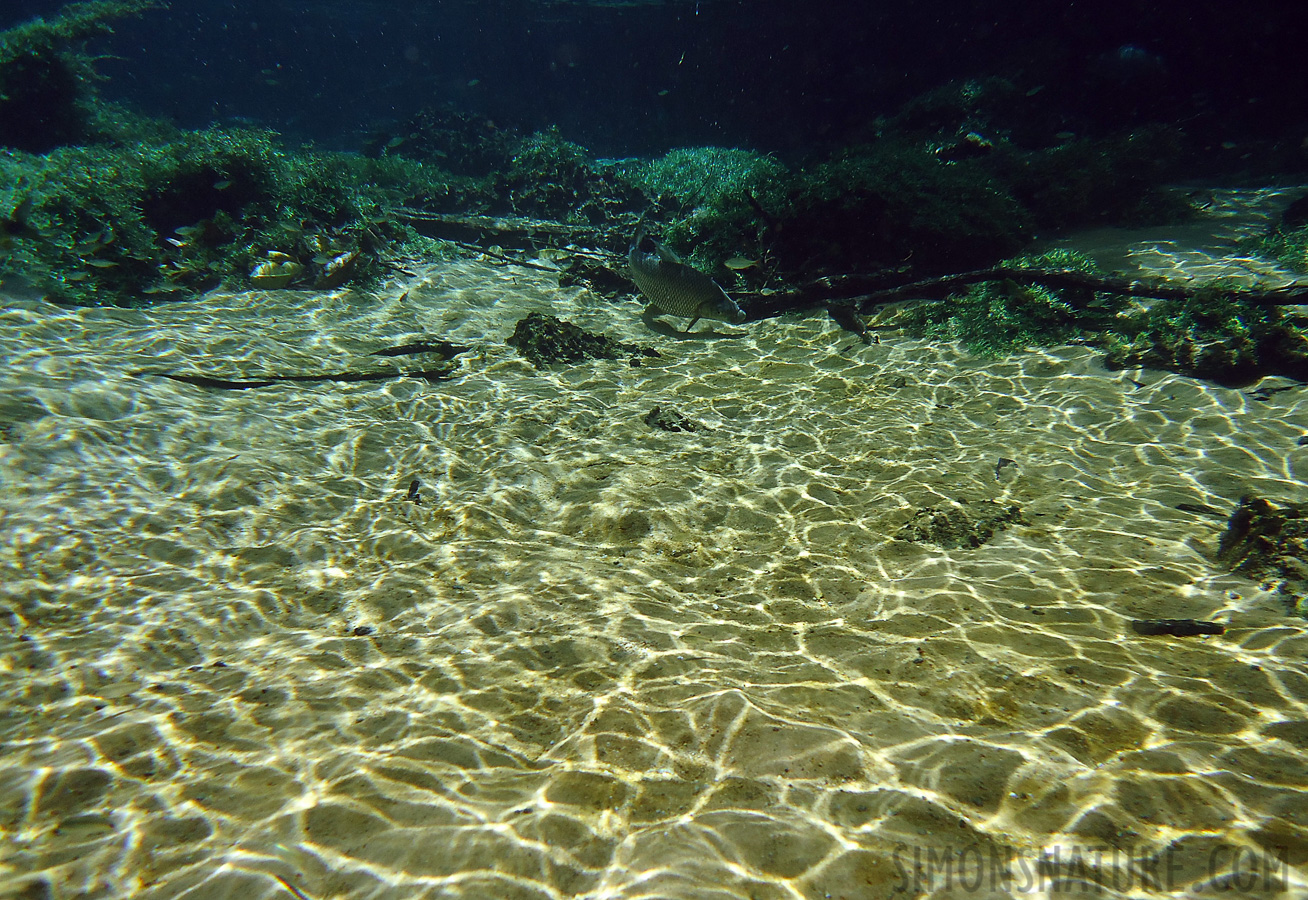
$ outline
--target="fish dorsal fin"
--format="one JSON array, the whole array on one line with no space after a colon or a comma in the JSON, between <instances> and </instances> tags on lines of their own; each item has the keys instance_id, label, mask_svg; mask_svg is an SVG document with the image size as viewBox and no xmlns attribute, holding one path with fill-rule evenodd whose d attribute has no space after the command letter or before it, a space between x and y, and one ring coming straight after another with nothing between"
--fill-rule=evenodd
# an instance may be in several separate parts
<instances>
[{"instance_id":1,"label":"fish dorsal fin","mask_svg":"<svg viewBox=\"0 0 1308 900\"><path fill-rule=\"evenodd\" d=\"M670 249L660 242L654 241L654 246L661 261L682 265L682 260Z\"/></svg>"}]
</instances>

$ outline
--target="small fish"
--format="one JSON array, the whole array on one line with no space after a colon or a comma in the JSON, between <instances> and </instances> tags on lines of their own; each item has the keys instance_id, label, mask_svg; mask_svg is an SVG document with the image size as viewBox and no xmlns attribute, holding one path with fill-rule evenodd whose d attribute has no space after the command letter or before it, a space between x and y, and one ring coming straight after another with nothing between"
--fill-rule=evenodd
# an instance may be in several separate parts
<instances>
[{"instance_id":1,"label":"small fish","mask_svg":"<svg viewBox=\"0 0 1308 900\"><path fill-rule=\"evenodd\" d=\"M192 226L182 226L174 229L175 233L184 237L190 237L200 233L203 229L198 226L190 225Z\"/></svg>"},{"instance_id":2,"label":"small fish","mask_svg":"<svg viewBox=\"0 0 1308 900\"><path fill-rule=\"evenodd\" d=\"M723 264L727 268L734 271L740 271L755 267L759 265L759 261L746 258L739 256L735 256L726 260Z\"/></svg>"},{"instance_id":3,"label":"small fish","mask_svg":"<svg viewBox=\"0 0 1308 900\"><path fill-rule=\"evenodd\" d=\"M712 278L684 263L667 247L647 236L643 219L638 227L628 254L629 274L644 296L662 313L691 319L685 330L686 334L702 318L739 324L745 321L746 315ZM648 239L653 251L642 248Z\"/></svg>"},{"instance_id":4,"label":"small fish","mask_svg":"<svg viewBox=\"0 0 1308 900\"><path fill-rule=\"evenodd\" d=\"M30 239L40 237L40 233L30 225L28 219L32 210L33 202L30 195L21 200L8 216L0 220L0 246L6 246L14 238Z\"/></svg>"},{"instance_id":5,"label":"small fish","mask_svg":"<svg viewBox=\"0 0 1308 900\"><path fill-rule=\"evenodd\" d=\"M999 457L995 466L994 475L996 481L1001 481L1008 469L1012 469L1011 475L1016 475L1017 471L1017 464L1015 460L1003 457Z\"/></svg>"},{"instance_id":6,"label":"small fish","mask_svg":"<svg viewBox=\"0 0 1308 900\"><path fill-rule=\"evenodd\" d=\"M229 179L225 179L217 182L213 185L213 189L220 191L226 190L232 186L233 182Z\"/></svg>"},{"instance_id":7,"label":"small fish","mask_svg":"<svg viewBox=\"0 0 1308 900\"><path fill-rule=\"evenodd\" d=\"M115 267L119 264L113 260L95 259L90 260L86 260L85 264L90 267L105 269Z\"/></svg>"}]
</instances>

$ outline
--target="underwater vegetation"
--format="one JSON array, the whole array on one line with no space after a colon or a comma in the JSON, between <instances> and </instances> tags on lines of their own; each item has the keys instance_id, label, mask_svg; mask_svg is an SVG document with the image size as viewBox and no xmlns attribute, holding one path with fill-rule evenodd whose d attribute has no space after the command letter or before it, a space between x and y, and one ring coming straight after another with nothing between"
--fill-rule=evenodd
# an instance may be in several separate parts
<instances>
[{"instance_id":1,"label":"underwater vegetation","mask_svg":"<svg viewBox=\"0 0 1308 900\"><path fill-rule=\"evenodd\" d=\"M898 321L911 333L934 339L960 341L969 352L995 358L1024 348L1080 341L1102 348L1109 368L1147 367L1172 371L1232 386L1245 385L1265 375L1280 375L1308 381L1308 321L1279 307L1231 297L1230 286L1214 283L1185 298L1138 301L1114 293L1018 284L1010 280L980 283L945 301L919 303L904 310ZM1010 259L1005 265L1020 268L1073 270L1100 275L1094 263L1079 253L1060 250Z\"/></svg>"},{"instance_id":2,"label":"underwater vegetation","mask_svg":"<svg viewBox=\"0 0 1308 900\"><path fill-rule=\"evenodd\" d=\"M1292 203L1283 213L1279 221L1264 235L1246 242L1245 247L1249 251L1273 258L1295 272L1308 273L1308 194Z\"/></svg>"},{"instance_id":3,"label":"underwater vegetation","mask_svg":"<svg viewBox=\"0 0 1308 900\"><path fill-rule=\"evenodd\" d=\"M157 0L95 0L0 33L0 279L24 280L55 302L80 305L135 305L187 297L211 288L328 288L369 282L385 271L387 252L432 253L444 246L422 237L402 211L551 220L595 235L610 253L623 253L635 216L648 213L651 227L672 250L734 291L759 297L793 292L829 276L850 275L898 283L997 264L1092 272L1090 261L1070 253L1019 256L1033 237L1087 225L1177 221L1186 211L1179 197L1161 188L1194 158L1195 149L1177 128L1154 126L1084 137L1066 131L1060 107L1037 87L1020 87L1002 77L952 82L907 101L896 115L870 121L857 143L786 160L745 148L681 147L648 159L599 160L552 128L527 134L448 106L424 109L390 133L378 133L356 154L287 147L273 130L214 127L188 132L101 100L85 40L108 29L110 21L156 8ZM1001 280L978 284L947 300L909 308L900 320L917 334L959 342L985 356L1076 340L1103 347L1110 365L1160 367L1236 385L1265 374L1308 375L1302 318L1280 308L1234 300L1218 286L1185 300L1131 301L1113 294ZM1257 248L1308 272L1308 213L1282 222Z\"/></svg>"},{"instance_id":4,"label":"underwater vegetation","mask_svg":"<svg viewBox=\"0 0 1308 900\"><path fill-rule=\"evenodd\" d=\"M377 252L385 241L412 237L380 215L387 206L444 195L451 187L443 174L421 163L299 150L288 154L271 131L213 128L130 142L61 147L41 156L11 151L0 155L0 194L13 207L25 202L34 237L14 241L0 264L0 276L20 274L59 303L83 305L132 305L208 289L223 281L239 286L283 287L292 284L330 288L375 272Z\"/></svg>"},{"instance_id":5,"label":"underwater vegetation","mask_svg":"<svg viewBox=\"0 0 1308 900\"><path fill-rule=\"evenodd\" d=\"M1308 618L1308 506L1301 504L1275 505L1260 497L1245 496L1230 517L1220 541L1217 558L1235 572L1277 588L1291 612Z\"/></svg>"},{"instance_id":6,"label":"underwater vegetation","mask_svg":"<svg viewBox=\"0 0 1308 900\"><path fill-rule=\"evenodd\" d=\"M941 302L916 304L905 311L900 320L908 331L926 337L961 342L969 352L990 357L1001 356L1025 347L1055 345L1096 335L1115 326L1126 305L1125 299L1114 295L1000 281L973 285L964 293ZM1071 251L1058 250L1007 260L1006 265L1022 268L1067 269L1091 273L1099 271L1088 257Z\"/></svg>"},{"instance_id":7,"label":"underwater vegetation","mask_svg":"<svg viewBox=\"0 0 1308 900\"><path fill-rule=\"evenodd\" d=\"M590 158L584 147L565 140L556 127L526 135L499 127L488 119L446 108L427 109L405 122L394 136L377 135L365 149L365 156L418 161L447 173L458 190L449 192L444 198L431 198L424 207L427 211L520 216L551 219L572 224L600 224L621 213L643 209L645 201L638 188L620 174Z\"/></svg>"},{"instance_id":8,"label":"underwater vegetation","mask_svg":"<svg viewBox=\"0 0 1308 900\"><path fill-rule=\"evenodd\" d=\"M104 136L112 130L101 121L95 101L93 60L79 45L88 37L111 30L109 22L164 5L156 0L96 0L66 5L54 19L36 19L0 33L0 145L32 153L42 153L59 146Z\"/></svg>"},{"instance_id":9,"label":"underwater vegetation","mask_svg":"<svg viewBox=\"0 0 1308 900\"><path fill-rule=\"evenodd\" d=\"M556 127L520 139L505 171L496 176L493 188L498 196L508 196L510 209L514 214L556 219L567 223L600 224L623 212L641 209L645 204L640 192L628 181L592 161L581 146L564 140Z\"/></svg>"},{"instance_id":10,"label":"underwater vegetation","mask_svg":"<svg viewBox=\"0 0 1308 900\"><path fill-rule=\"evenodd\" d=\"M518 321L512 334L505 342L512 346L538 369L556 363L573 363L589 359L617 359L628 358L633 366L638 366L640 357L658 357L658 353L653 349L619 342L605 335L593 334L570 322L537 312L532 312Z\"/></svg>"},{"instance_id":11,"label":"underwater vegetation","mask_svg":"<svg viewBox=\"0 0 1308 900\"><path fill-rule=\"evenodd\" d=\"M1112 368L1145 367L1169 370L1231 386L1242 386L1268 375L1280 375L1308 382L1308 319L1275 306L1258 305L1228 297L1218 283L1185 300L1160 300L1126 319L1098 342L1106 351L1105 363Z\"/></svg>"},{"instance_id":12,"label":"underwater vegetation","mask_svg":"<svg viewBox=\"0 0 1308 900\"><path fill-rule=\"evenodd\" d=\"M702 271L721 272L724 261L743 255L756 259L764 254L763 238L775 220L768 211L780 214L784 208L784 191L790 177L789 170L776 158L747 149L711 147L678 148L651 160L619 162L618 169L646 195L668 222L662 232L662 241Z\"/></svg>"},{"instance_id":13,"label":"underwater vegetation","mask_svg":"<svg viewBox=\"0 0 1308 900\"><path fill-rule=\"evenodd\" d=\"M800 176L790 188L784 226L776 251L788 267L864 271L893 268L929 275L977 267L1014 254L1030 239L1030 214L989 174L982 160L967 160L954 164L943 162L925 145L885 138L872 144L844 149Z\"/></svg>"}]
</instances>

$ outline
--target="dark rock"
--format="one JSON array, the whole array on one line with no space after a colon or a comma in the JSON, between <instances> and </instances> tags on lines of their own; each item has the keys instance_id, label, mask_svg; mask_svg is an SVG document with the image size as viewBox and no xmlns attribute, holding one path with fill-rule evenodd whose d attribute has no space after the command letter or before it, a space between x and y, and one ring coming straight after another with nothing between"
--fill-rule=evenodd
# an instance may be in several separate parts
<instances>
[{"instance_id":1,"label":"dark rock","mask_svg":"<svg viewBox=\"0 0 1308 900\"><path fill-rule=\"evenodd\" d=\"M1279 228L1284 231L1291 231L1299 228L1308 223L1308 193L1294 200L1285 210L1280 217Z\"/></svg>"},{"instance_id":2,"label":"dark rock","mask_svg":"<svg viewBox=\"0 0 1308 900\"><path fill-rule=\"evenodd\" d=\"M945 549L976 548L987 542L996 531L1003 530L1009 525L1024 523L1021 507L1016 504L1004 505L987 500L971 504L964 502L956 504L942 505L915 511L913 518L895 535L899 540L936 544Z\"/></svg>"},{"instance_id":3,"label":"dark rock","mask_svg":"<svg viewBox=\"0 0 1308 900\"><path fill-rule=\"evenodd\" d=\"M669 432L693 432L707 430L705 425L685 417L673 410L664 410L656 405L642 418L646 425Z\"/></svg>"},{"instance_id":4,"label":"dark rock","mask_svg":"<svg viewBox=\"0 0 1308 900\"><path fill-rule=\"evenodd\" d=\"M557 362L573 363L592 358L612 359L633 358L641 356L658 356L657 351L636 345L624 344L602 335L591 334L572 323L539 313L533 312L519 321L507 342L538 368Z\"/></svg>"},{"instance_id":5,"label":"dark rock","mask_svg":"<svg viewBox=\"0 0 1308 900\"><path fill-rule=\"evenodd\" d=\"M1255 580L1279 583L1278 587L1290 606L1301 615L1308 615L1308 505L1290 504L1278 507L1261 498L1243 497L1231 515L1219 545L1217 559L1235 572Z\"/></svg>"}]
</instances>

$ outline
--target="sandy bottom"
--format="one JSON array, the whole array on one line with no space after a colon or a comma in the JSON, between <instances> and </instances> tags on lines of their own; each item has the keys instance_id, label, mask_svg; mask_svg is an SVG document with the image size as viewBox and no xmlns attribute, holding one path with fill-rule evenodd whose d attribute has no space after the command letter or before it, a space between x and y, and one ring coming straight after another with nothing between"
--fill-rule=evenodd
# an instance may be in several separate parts
<instances>
[{"instance_id":1,"label":"sandy bottom","mask_svg":"<svg viewBox=\"0 0 1308 900\"><path fill-rule=\"evenodd\" d=\"M866 347L820 315L785 317L683 337L646 328L634 301L611 303L529 270L462 262L432 267L380 294L250 293L140 311L62 309L15 301L0 314L0 592L0 895L17 897L256 898L862 898L1046 893L1099 881L1103 897L1308 888L1308 635L1276 597L1211 561L1227 515L1241 494L1303 501L1308 470L1308 390L1253 395L1159 372L1105 372L1090 349L1073 347L984 362L889 331ZM132 373L144 368L234 376L345 369L369 352L423 336L471 346L450 380L291 384L223 391ZM539 310L659 351L661 358L534 369L503 341L526 312ZM895 539L918 509L1019 504L1024 519L978 548L949 550ZM1198 617L1227 624L1224 637L1143 638L1128 623L1138 617ZM663 432L642 421L654 405L702 423L701 431Z\"/></svg>"}]
</instances>

